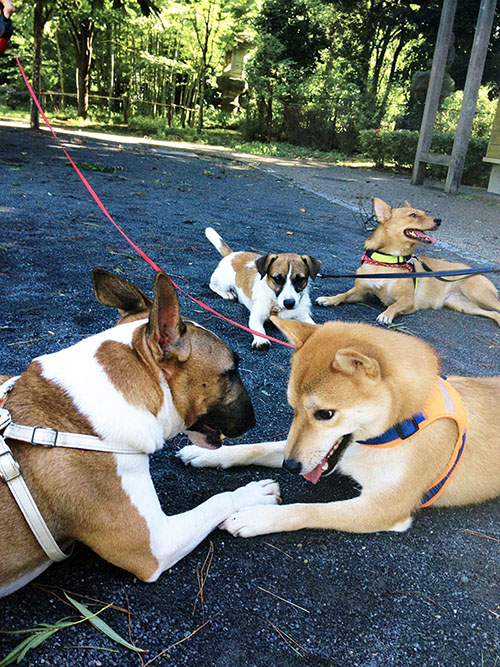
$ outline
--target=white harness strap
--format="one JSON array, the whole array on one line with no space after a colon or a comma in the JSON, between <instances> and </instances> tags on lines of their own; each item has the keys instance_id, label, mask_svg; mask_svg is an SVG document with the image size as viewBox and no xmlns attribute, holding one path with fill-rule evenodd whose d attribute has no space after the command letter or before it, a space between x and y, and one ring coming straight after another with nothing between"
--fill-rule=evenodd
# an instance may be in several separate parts
<instances>
[{"instance_id":1,"label":"white harness strap","mask_svg":"<svg viewBox=\"0 0 500 667\"><path fill-rule=\"evenodd\" d=\"M42 548L49 558L54 561L62 561L72 553L64 553L58 546L40 512L22 476L20 466L14 458L12 452L2 436L0 434L0 479L6 483L34 535ZM0 432L10 418L9 412L0 408Z\"/></svg>"},{"instance_id":2,"label":"white harness strap","mask_svg":"<svg viewBox=\"0 0 500 667\"><path fill-rule=\"evenodd\" d=\"M140 454L141 452L123 443L116 442L112 443L105 442L94 436L59 431L55 429L36 426L32 427L12 423L10 413L4 408L0 408L0 479L6 483L35 537L46 554L52 561L62 561L72 553L64 553L58 546L40 512L22 476L21 469L5 439L7 437L34 445L52 448L59 447L123 454ZM0 385L0 406L16 382L16 380L21 376L15 376Z\"/></svg>"}]
</instances>

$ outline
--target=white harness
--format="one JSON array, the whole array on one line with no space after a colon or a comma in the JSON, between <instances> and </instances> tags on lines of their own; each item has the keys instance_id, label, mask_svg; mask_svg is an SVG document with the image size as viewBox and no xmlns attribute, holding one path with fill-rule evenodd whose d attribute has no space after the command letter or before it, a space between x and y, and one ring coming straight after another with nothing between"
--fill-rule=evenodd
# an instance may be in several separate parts
<instances>
[{"instance_id":1,"label":"white harness","mask_svg":"<svg viewBox=\"0 0 500 667\"><path fill-rule=\"evenodd\" d=\"M12 422L10 412L6 409L0 407L0 479L7 485L39 544L49 558L54 561L60 561L70 556L72 548L69 553L64 553L58 546L36 504L34 499L23 478L21 469L5 439L8 438L29 443L35 446L71 448L75 449L124 454L140 454L141 452L125 444L117 442L105 442L94 436L59 431L55 429L37 426L33 427L16 424ZM20 375L9 379L0 386L0 405L12 389Z\"/></svg>"}]
</instances>

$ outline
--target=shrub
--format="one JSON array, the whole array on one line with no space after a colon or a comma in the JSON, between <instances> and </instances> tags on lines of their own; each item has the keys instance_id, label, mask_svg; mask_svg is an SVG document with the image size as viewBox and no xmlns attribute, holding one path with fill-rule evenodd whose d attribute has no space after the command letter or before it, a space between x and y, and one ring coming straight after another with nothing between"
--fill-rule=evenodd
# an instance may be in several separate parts
<instances>
[{"instance_id":1,"label":"shrub","mask_svg":"<svg viewBox=\"0 0 500 667\"><path fill-rule=\"evenodd\" d=\"M393 165L398 169L411 169L414 162L419 135L418 131L402 130L391 131L371 130L363 130L360 134L360 145L362 153L371 160L380 168L389 165ZM490 170L490 166L482 160L486 154L488 143L488 139L481 137L471 137L468 148L462 179L463 184L473 185L483 187L487 186ZM455 134L451 133L434 133L431 151L451 155ZM446 177L446 167L429 164L426 171L427 178L443 181Z\"/></svg>"}]
</instances>

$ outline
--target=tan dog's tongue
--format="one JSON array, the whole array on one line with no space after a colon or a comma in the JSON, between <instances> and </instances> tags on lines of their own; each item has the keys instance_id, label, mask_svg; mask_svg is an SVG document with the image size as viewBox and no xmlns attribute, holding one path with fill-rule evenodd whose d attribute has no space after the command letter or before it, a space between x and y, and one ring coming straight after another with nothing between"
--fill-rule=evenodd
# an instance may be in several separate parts
<instances>
[{"instance_id":1,"label":"tan dog's tongue","mask_svg":"<svg viewBox=\"0 0 500 667\"><path fill-rule=\"evenodd\" d=\"M305 479L315 484L319 481L323 471L323 467L328 457L325 457L313 470L306 474L302 475Z\"/></svg>"}]
</instances>

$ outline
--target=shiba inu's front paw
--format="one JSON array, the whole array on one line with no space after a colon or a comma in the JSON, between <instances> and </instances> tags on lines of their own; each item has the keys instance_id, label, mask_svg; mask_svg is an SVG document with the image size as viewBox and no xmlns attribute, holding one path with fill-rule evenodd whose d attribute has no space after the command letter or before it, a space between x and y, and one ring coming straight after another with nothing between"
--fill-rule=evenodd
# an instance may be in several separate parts
<instances>
[{"instance_id":1,"label":"shiba inu's front paw","mask_svg":"<svg viewBox=\"0 0 500 667\"><path fill-rule=\"evenodd\" d=\"M393 318L387 315L385 311L378 315L376 319L377 323L382 325L387 326L391 324L393 320Z\"/></svg>"},{"instance_id":2,"label":"shiba inu's front paw","mask_svg":"<svg viewBox=\"0 0 500 667\"><path fill-rule=\"evenodd\" d=\"M320 306L325 307L335 306L339 303L334 296L319 296L315 301L316 304Z\"/></svg>"},{"instance_id":3,"label":"shiba inu's front paw","mask_svg":"<svg viewBox=\"0 0 500 667\"><path fill-rule=\"evenodd\" d=\"M278 506L269 506L257 505L252 507L247 507L234 513L219 526L219 528L226 530L236 537L250 537L277 532L283 529L279 527L278 521L282 508Z\"/></svg>"},{"instance_id":4,"label":"shiba inu's front paw","mask_svg":"<svg viewBox=\"0 0 500 667\"><path fill-rule=\"evenodd\" d=\"M230 447L226 446L222 446L217 449L210 449L199 447L195 445L186 445L175 454L186 465L190 465L194 467L209 467L223 469L235 464L230 459Z\"/></svg>"},{"instance_id":5,"label":"shiba inu's front paw","mask_svg":"<svg viewBox=\"0 0 500 667\"><path fill-rule=\"evenodd\" d=\"M252 348L261 351L265 351L269 350L270 346L270 342L268 340L259 337L258 339L254 339L252 343Z\"/></svg>"},{"instance_id":6,"label":"shiba inu's front paw","mask_svg":"<svg viewBox=\"0 0 500 667\"><path fill-rule=\"evenodd\" d=\"M251 482L244 486L239 488L232 492L234 498L233 503L237 514L243 508L247 508L255 506L274 505L280 502L280 491L278 483L270 479ZM225 522L219 526L224 527Z\"/></svg>"}]
</instances>

